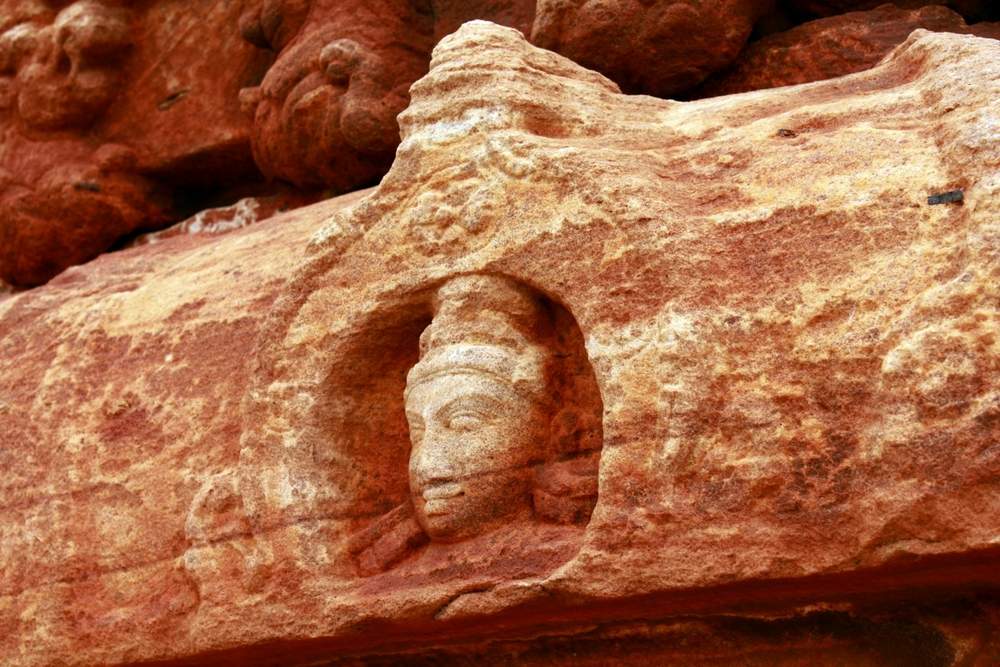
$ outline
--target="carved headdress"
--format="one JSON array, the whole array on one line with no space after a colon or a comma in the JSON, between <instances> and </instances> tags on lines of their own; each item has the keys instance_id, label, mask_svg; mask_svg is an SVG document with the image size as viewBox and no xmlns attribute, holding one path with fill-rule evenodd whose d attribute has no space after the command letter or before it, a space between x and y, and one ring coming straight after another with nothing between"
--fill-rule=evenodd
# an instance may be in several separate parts
<instances>
[{"instance_id":1,"label":"carved headdress","mask_svg":"<svg viewBox=\"0 0 1000 667\"><path fill-rule=\"evenodd\" d=\"M534 400L545 401L550 398L546 389L547 367L551 354L542 342L550 335L551 324L548 315L537 301L526 289L503 277L484 275L471 275L454 278L440 288L435 296L433 320L420 337L420 361L410 370L407 380L407 392L421 383L441 374L469 373L483 375L510 386L516 391Z\"/></svg>"}]
</instances>

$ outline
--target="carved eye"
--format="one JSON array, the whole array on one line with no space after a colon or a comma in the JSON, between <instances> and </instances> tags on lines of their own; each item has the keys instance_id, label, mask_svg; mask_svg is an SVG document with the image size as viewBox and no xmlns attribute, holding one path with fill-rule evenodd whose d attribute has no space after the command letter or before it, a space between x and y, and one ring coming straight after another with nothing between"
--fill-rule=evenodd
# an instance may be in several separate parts
<instances>
[{"instance_id":1,"label":"carved eye","mask_svg":"<svg viewBox=\"0 0 1000 667\"><path fill-rule=\"evenodd\" d=\"M477 430L491 423L500 412L501 405L489 395L477 394L461 396L451 402L435 415L437 421L450 431L463 432Z\"/></svg>"},{"instance_id":2,"label":"carved eye","mask_svg":"<svg viewBox=\"0 0 1000 667\"><path fill-rule=\"evenodd\" d=\"M487 416L481 413L470 411L462 411L454 414L449 417L448 424L449 429L457 431L469 431L477 429L484 425L489 420Z\"/></svg>"}]
</instances>

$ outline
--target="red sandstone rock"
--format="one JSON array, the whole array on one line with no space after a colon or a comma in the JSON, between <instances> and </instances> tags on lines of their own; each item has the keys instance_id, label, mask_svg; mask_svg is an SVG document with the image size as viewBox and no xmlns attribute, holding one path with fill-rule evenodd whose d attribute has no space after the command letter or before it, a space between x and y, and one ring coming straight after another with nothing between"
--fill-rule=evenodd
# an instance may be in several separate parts
<instances>
[{"instance_id":1,"label":"red sandstone rock","mask_svg":"<svg viewBox=\"0 0 1000 667\"><path fill-rule=\"evenodd\" d=\"M157 2L133 8L128 3L87 1L49 4L35 0L6 0L0 13L0 266L1 278L25 286L40 284L70 265L87 261L130 233L164 226L180 213L174 194L177 187L222 188L256 174L249 147L249 124L239 109L237 90L259 79L267 56L241 41L236 26L238 3L190 2Z\"/></svg>"},{"instance_id":2,"label":"red sandstone rock","mask_svg":"<svg viewBox=\"0 0 1000 667\"><path fill-rule=\"evenodd\" d=\"M86 262L106 250L125 235L143 229L153 229L169 221L170 200L153 181L135 172L135 153L124 146L106 144L94 151L80 139L29 141L13 127L1 129L3 140L0 152L0 207L0 279L21 286L31 286L43 283L70 265Z\"/></svg>"},{"instance_id":3,"label":"red sandstone rock","mask_svg":"<svg viewBox=\"0 0 1000 667\"><path fill-rule=\"evenodd\" d=\"M247 110L254 118L254 155L265 175L306 188L328 188L339 193L374 182L387 170L400 137L395 117L408 105L408 87L426 72L432 44L471 19L484 18L530 32L534 9L534 0L437 1L417 4L409 0L335 1L270 0L255 3L240 21L246 40L279 54L260 87L245 90L242 95Z\"/></svg>"},{"instance_id":4,"label":"red sandstone rock","mask_svg":"<svg viewBox=\"0 0 1000 667\"><path fill-rule=\"evenodd\" d=\"M872 67L894 48L903 42L913 30L920 28L937 31L968 33L970 29L959 15L944 7L932 6L911 10L901 9L891 5L885 5L870 11L854 12L812 21L787 31L767 36L747 47L732 67L712 77L692 95L698 97L735 93L814 81L842 76Z\"/></svg>"},{"instance_id":5,"label":"red sandstone rock","mask_svg":"<svg viewBox=\"0 0 1000 667\"><path fill-rule=\"evenodd\" d=\"M558 52L585 66L599 71L613 79L627 92L646 93L665 97L674 95L702 81L709 75L732 63L746 42L755 21L766 14L774 4L771 0L675 0L651 3L640 0L539 0L531 37L535 44Z\"/></svg>"},{"instance_id":6,"label":"red sandstone rock","mask_svg":"<svg viewBox=\"0 0 1000 667\"><path fill-rule=\"evenodd\" d=\"M465 22L476 19L484 19L499 24L515 28L526 35L530 35L535 14L536 0L430 0L434 18L434 33L436 42L455 31Z\"/></svg>"},{"instance_id":7,"label":"red sandstone rock","mask_svg":"<svg viewBox=\"0 0 1000 667\"><path fill-rule=\"evenodd\" d=\"M1000 454L997 250L1000 228L996 100L1000 45L991 40L918 30L874 69L829 81L689 103L623 96L607 78L530 45L513 31L477 21L442 42L400 121L403 139L391 171L367 197L324 201L221 236L186 235L108 255L0 304L0 654L12 665L245 664L456 662L566 664L991 664L999 654L997 605ZM964 202L929 206L927 195L958 189Z\"/></svg>"},{"instance_id":8,"label":"red sandstone rock","mask_svg":"<svg viewBox=\"0 0 1000 667\"><path fill-rule=\"evenodd\" d=\"M253 149L257 164L268 177L282 179L303 188L331 188L340 193L372 182L385 173L399 139L395 116L407 106L409 85L426 71L433 29L431 15L418 12L409 0L352 0L317 0L311 3L271 0L258 4L240 20L244 37L279 54L259 87L243 90L242 99L253 120Z\"/></svg>"},{"instance_id":9,"label":"red sandstone rock","mask_svg":"<svg viewBox=\"0 0 1000 667\"><path fill-rule=\"evenodd\" d=\"M136 20L136 35L130 57L124 61L123 94L117 98L95 130L136 150L139 171L148 172L169 185L186 188L219 189L259 178L250 149L250 124L239 103L239 90L260 81L270 63L271 55L247 44L240 35L238 22L247 1L188 0L148 2Z\"/></svg>"},{"instance_id":10,"label":"red sandstone rock","mask_svg":"<svg viewBox=\"0 0 1000 667\"><path fill-rule=\"evenodd\" d=\"M781 4L798 15L811 18L831 16L851 11L874 9L885 3L885 0L781 0ZM963 15L969 21L995 20L1000 18L1000 9L993 0L892 0L892 4L900 8L911 9L934 5L947 6Z\"/></svg>"},{"instance_id":11,"label":"red sandstone rock","mask_svg":"<svg viewBox=\"0 0 1000 667\"><path fill-rule=\"evenodd\" d=\"M167 239L185 235L213 235L222 234L251 225L270 218L277 214L312 203L316 200L309 195L291 191L285 191L273 195L242 198L232 205L206 209L199 212L190 218L165 229L140 235L130 241L125 247L131 247L162 242Z\"/></svg>"},{"instance_id":12,"label":"red sandstone rock","mask_svg":"<svg viewBox=\"0 0 1000 667\"><path fill-rule=\"evenodd\" d=\"M969 32L976 36L1000 40L1000 22L980 22L969 27Z\"/></svg>"}]
</instances>

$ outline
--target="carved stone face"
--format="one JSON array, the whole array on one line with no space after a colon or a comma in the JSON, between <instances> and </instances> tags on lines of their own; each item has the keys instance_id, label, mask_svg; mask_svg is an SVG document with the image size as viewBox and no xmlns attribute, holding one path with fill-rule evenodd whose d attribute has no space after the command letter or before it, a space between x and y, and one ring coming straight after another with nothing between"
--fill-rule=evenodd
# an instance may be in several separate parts
<instances>
[{"instance_id":1,"label":"carved stone face","mask_svg":"<svg viewBox=\"0 0 1000 667\"><path fill-rule=\"evenodd\" d=\"M61 129L86 125L100 115L118 92L119 70L117 62L131 45L128 9L109 7L93 0L84 0L70 4L61 10L50 25L39 22L23 22L0 35L0 77L16 77L18 84L17 110L24 122L33 127L43 129Z\"/></svg>"},{"instance_id":2,"label":"carved stone face","mask_svg":"<svg viewBox=\"0 0 1000 667\"><path fill-rule=\"evenodd\" d=\"M466 367L457 367L452 370L441 369L413 384L413 373L405 401L412 445L409 467L410 490L418 522L432 540L446 542L461 540L487 531L530 509L530 484L533 464L541 460L545 443L539 402L515 388L514 384L491 373ZM454 345L449 352L476 352L475 346Z\"/></svg>"},{"instance_id":3,"label":"carved stone face","mask_svg":"<svg viewBox=\"0 0 1000 667\"><path fill-rule=\"evenodd\" d=\"M247 88L241 94L241 103L253 119L252 140L256 163L266 175L286 180L304 188L323 187L345 192L377 177L388 168L400 137L396 117L408 105L408 86L425 73L431 45L429 18L416 13L409 2L398 0L267 0L241 18L241 30L246 40L279 54L259 87Z\"/></svg>"}]
</instances>

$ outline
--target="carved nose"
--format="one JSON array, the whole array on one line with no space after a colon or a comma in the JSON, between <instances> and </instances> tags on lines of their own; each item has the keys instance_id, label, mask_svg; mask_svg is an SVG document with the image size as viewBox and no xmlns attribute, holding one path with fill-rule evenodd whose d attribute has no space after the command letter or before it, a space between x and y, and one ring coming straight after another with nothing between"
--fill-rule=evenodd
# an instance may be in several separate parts
<instances>
[{"instance_id":1,"label":"carved nose","mask_svg":"<svg viewBox=\"0 0 1000 667\"><path fill-rule=\"evenodd\" d=\"M422 446L416 453L411 463L411 471L415 481L421 489L433 486L438 486L453 482L457 476L451 458L444 447L432 447ZM425 436L424 443L433 442L432 436Z\"/></svg>"}]
</instances>

